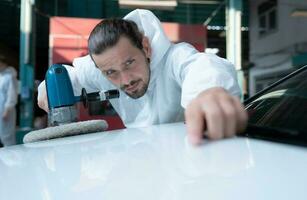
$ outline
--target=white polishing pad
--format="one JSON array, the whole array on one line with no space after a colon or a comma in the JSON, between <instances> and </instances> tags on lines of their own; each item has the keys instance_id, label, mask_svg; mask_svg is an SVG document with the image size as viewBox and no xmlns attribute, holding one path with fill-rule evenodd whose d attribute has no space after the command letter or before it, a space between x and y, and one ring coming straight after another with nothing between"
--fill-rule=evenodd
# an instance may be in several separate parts
<instances>
[{"instance_id":1,"label":"white polishing pad","mask_svg":"<svg viewBox=\"0 0 307 200\"><path fill-rule=\"evenodd\" d=\"M23 143L28 143L38 141L46 140L63 137L77 135L91 133L97 132L104 131L108 128L108 123L104 120L90 120L88 121L76 122L53 127L50 127L43 129L32 131L25 135L23 139Z\"/></svg>"}]
</instances>

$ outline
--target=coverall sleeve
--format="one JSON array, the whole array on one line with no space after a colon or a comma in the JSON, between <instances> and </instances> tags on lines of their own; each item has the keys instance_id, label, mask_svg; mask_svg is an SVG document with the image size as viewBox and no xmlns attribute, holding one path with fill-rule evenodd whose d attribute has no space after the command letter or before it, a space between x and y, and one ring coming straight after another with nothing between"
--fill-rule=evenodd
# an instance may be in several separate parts
<instances>
[{"instance_id":1,"label":"coverall sleeve","mask_svg":"<svg viewBox=\"0 0 307 200\"><path fill-rule=\"evenodd\" d=\"M6 101L4 105L6 109L10 109L14 107L17 103L17 81L16 77L12 74L8 76L8 84L7 97Z\"/></svg>"},{"instance_id":2,"label":"coverall sleeve","mask_svg":"<svg viewBox=\"0 0 307 200\"><path fill-rule=\"evenodd\" d=\"M208 54L199 52L192 47L188 45L181 48L178 47L174 52L176 52L176 59L174 69L174 74L175 78L182 88L181 104L183 108L186 108L190 101L194 99L197 95L206 90L213 87L221 87L228 91L231 95L240 97L241 93L239 86L235 69L233 65L228 61L213 54Z\"/></svg>"}]
</instances>

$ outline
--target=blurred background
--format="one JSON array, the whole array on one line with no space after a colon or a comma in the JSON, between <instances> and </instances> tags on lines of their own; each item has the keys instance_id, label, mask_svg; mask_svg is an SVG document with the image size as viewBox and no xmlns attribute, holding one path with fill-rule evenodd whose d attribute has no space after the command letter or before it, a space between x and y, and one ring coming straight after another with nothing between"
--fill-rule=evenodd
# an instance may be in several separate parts
<instances>
[{"instance_id":1,"label":"blurred background","mask_svg":"<svg viewBox=\"0 0 307 200\"><path fill-rule=\"evenodd\" d=\"M48 66L54 63L72 64L73 58L87 54L87 38L92 28L103 18L116 17L122 17L136 8L148 9L155 13L163 23L163 27L172 42L188 42L195 46L199 51L216 54L231 61L236 67L241 88L244 95L242 100L248 98L274 82L302 66L307 64L307 0L145 0L36 0L0 0L0 54L5 56L8 64L17 70L19 82L17 112L17 140L20 144L23 135L33 129L46 127L46 113L38 108L36 104L37 86L43 80ZM124 127L109 105L105 105L108 112L103 111L96 113L92 116L84 115L80 116L81 119L98 118L108 118L114 129Z\"/></svg>"}]
</instances>

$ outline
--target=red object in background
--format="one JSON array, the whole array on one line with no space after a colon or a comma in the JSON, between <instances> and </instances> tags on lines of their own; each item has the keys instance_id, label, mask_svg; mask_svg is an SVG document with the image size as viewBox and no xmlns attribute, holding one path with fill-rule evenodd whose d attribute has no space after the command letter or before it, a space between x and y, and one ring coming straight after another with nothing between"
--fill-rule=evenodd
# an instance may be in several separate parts
<instances>
[{"instance_id":1,"label":"red object in background","mask_svg":"<svg viewBox=\"0 0 307 200\"><path fill-rule=\"evenodd\" d=\"M72 63L73 59L88 54L87 45L87 40L91 31L97 23L98 23L102 20L98 19L72 18L68 17L52 17L50 20L49 49L49 64L58 63ZM173 23L163 22L162 26L166 34L171 41L175 43L182 42L186 42L190 43L196 47L200 51L204 51L207 40L207 35L206 28L202 25L193 25Z\"/></svg>"},{"instance_id":2,"label":"red object in background","mask_svg":"<svg viewBox=\"0 0 307 200\"><path fill-rule=\"evenodd\" d=\"M90 32L94 27L100 20L96 19L71 18L68 17L52 17L50 20L49 46L49 65L56 63L72 63L73 59L87 54L88 50L87 49L87 40Z\"/></svg>"},{"instance_id":3,"label":"red object in background","mask_svg":"<svg viewBox=\"0 0 307 200\"><path fill-rule=\"evenodd\" d=\"M74 58L86 55L88 54L87 43L88 38L91 31L97 23L98 24L102 20L98 19L78 18L63 17L51 17L50 20L49 49L49 65L56 63L62 63L71 64ZM173 23L162 23L163 29L170 40L175 43L182 42L187 42L191 44L200 51L204 51L207 38L206 28L202 25L192 25ZM80 120L99 119L105 119L109 125L109 130L124 128L124 124L118 116L89 116L87 110L81 107L80 110Z\"/></svg>"},{"instance_id":4,"label":"red object in background","mask_svg":"<svg viewBox=\"0 0 307 200\"><path fill-rule=\"evenodd\" d=\"M184 24L174 23L164 22L163 21L162 26L167 36L171 41L175 43L182 42L187 42L193 45L198 51L203 52L206 47L207 39L207 35L206 28L202 25L194 25Z\"/></svg>"},{"instance_id":5,"label":"red object in background","mask_svg":"<svg viewBox=\"0 0 307 200\"><path fill-rule=\"evenodd\" d=\"M125 127L122 121L118 115L113 115L115 114L109 115L90 115L89 109L84 107L82 103L76 104L79 111L79 117L78 115L79 121L91 120L96 119L102 119L106 120L108 124L108 129L106 130L112 130L125 128ZM110 106L102 105L106 109L114 109Z\"/></svg>"}]
</instances>

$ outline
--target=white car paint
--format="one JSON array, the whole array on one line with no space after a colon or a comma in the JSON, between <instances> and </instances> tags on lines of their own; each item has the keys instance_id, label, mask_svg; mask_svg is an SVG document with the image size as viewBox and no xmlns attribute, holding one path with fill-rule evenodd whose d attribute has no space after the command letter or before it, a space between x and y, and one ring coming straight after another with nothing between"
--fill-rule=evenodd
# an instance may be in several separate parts
<instances>
[{"instance_id":1,"label":"white car paint","mask_svg":"<svg viewBox=\"0 0 307 200\"><path fill-rule=\"evenodd\" d=\"M245 138L235 138L206 142L199 147L191 146L187 141L184 123L175 123L142 128L134 128L62 138L46 141L8 147L0 149L0 199L7 200L14 199L33 200L70 199L74 200L85 199L136 200L140 199L159 200L207 200L236 200L240 199L259 200L288 199L303 200L307 199L307 148Z\"/></svg>"}]
</instances>

